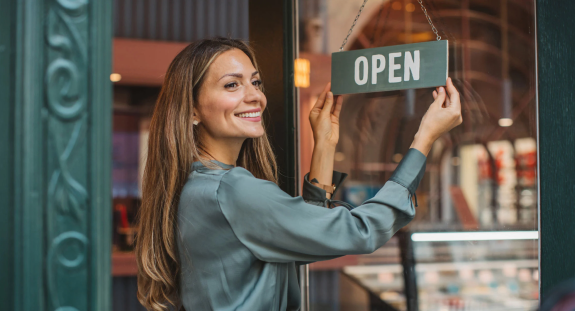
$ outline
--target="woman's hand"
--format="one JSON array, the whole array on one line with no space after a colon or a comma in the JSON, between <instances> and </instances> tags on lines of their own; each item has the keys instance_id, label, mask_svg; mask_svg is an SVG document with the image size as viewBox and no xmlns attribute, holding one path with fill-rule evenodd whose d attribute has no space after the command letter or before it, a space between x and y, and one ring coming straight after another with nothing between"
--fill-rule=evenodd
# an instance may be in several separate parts
<instances>
[{"instance_id":1,"label":"woman's hand","mask_svg":"<svg viewBox=\"0 0 575 311\"><path fill-rule=\"evenodd\" d=\"M309 117L313 133L314 140L316 145L320 144L334 147L337 145L339 138L339 118L341 110L343 98L342 96L338 96L334 103L334 94L330 91L331 83L328 83L319 97L310 113Z\"/></svg>"},{"instance_id":2,"label":"woman's hand","mask_svg":"<svg viewBox=\"0 0 575 311\"><path fill-rule=\"evenodd\" d=\"M309 177L309 181L316 179L320 184L327 185L331 185L332 181L333 173L335 149L339 139L339 118L343 99L341 95L336 99L334 104L334 95L330 91L331 83L328 83L319 97L310 113L310 121L314 138L314 149L312 155ZM331 198L330 194L326 192L326 198Z\"/></svg>"},{"instance_id":3,"label":"woman's hand","mask_svg":"<svg viewBox=\"0 0 575 311\"><path fill-rule=\"evenodd\" d=\"M446 88L440 87L432 93L435 100L430 106L421 121L419 129L410 148L417 149L427 156L433 143L442 135L462 123L461 108L459 94L452 82L451 78L447 78Z\"/></svg>"}]
</instances>

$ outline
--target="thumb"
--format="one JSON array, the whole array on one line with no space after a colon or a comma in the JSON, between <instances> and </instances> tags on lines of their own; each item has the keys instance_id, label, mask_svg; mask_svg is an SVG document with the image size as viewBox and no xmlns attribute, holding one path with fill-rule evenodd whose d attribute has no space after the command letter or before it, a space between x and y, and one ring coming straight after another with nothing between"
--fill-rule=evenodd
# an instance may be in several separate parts
<instances>
[{"instance_id":1,"label":"thumb","mask_svg":"<svg viewBox=\"0 0 575 311\"><path fill-rule=\"evenodd\" d=\"M449 92L449 97L451 101L454 105L454 109L459 110L461 109L460 97L459 93L455 87L453 83L451 78L448 78L446 87L448 94Z\"/></svg>"}]
</instances>

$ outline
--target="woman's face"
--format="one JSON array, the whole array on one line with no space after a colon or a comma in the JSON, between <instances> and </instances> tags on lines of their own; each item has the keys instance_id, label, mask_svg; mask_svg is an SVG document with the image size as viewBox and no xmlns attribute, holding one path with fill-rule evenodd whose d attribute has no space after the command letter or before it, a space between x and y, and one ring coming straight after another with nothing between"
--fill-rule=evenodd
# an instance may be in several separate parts
<instances>
[{"instance_id":1,"label":"woman's face","mask_svg":"<svg viewBox=\"0 0 575 311\"><path fill-rule=\"evenodd\" d=\"M262 113L266 107L267 101L260 87L261 83L260 76L247 55L239 49L232 49L221 54L216 58L207 71L204 81L199 93L198 102L195 108L196 116L212 139L241 139L261 137L264 133L261 118Z\"/></svg>"}]
</instances>

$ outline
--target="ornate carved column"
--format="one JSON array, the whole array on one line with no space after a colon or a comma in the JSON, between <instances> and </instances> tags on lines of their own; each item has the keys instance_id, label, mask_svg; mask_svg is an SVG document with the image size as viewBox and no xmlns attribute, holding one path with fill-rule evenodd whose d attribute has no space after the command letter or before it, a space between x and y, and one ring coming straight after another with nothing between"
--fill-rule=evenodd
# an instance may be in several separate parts
<instances>
[{"instance_id":1,"label":"ornate carved column","mask_svg":"<svg viewBox=\"0 0 575 311\"><path fill-rule=\"evenodd\" d=\"M10 269L2 268L8 282L2 281L1 291L7 290L10 294L1 294L12 310L50 310L61 311L110 310L111 195L110 190L111 154L111 59L112 23L111 0L26 0L20 1L0 0L0 7L8 9L0 16L9 20L9 30L0 32L0 58L8 57L11 61L1 67L7 82L0 87L4 94L0 103L0 112L9 114L8 135L0 136L0 143L8 147L1 151L0 164L7 167L0 182L7 195L0 209L7 215L11 223L8 230L0 231L1 239L7 243L2 256L11 256L6 262Z\"/></svg>"}]
</instances>

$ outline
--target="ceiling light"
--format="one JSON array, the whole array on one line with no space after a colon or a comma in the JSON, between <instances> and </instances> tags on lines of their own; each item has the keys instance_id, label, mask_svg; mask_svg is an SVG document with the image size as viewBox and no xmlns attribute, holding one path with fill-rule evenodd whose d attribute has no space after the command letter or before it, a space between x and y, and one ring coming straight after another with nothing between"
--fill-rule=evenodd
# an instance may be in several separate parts
<instances>
[{"instance_id":1,"label":"ceiling light","mask_svg":"<svg viewBox=\"0 0 575 311\"><path fill-rule=\"evenodd\" d=\"M306 59L299 58L294 60L294 79L295 87L300 87L305 88L309 87L310 83L310 61Z\"/></svg>"},{"instance_id":2,"label":"ceiling light","mask_svg":"<svg viewBox=\"0 0 575 311\"><path fill-rule=\"evenodd\" d=\"M121 80L122 76L118 73L112 73L110 76L110 80L113 82L119 82Z\"/></svg>"},{"instance_id":3,"label":"ceiling light","mask_svg":"<svg viewBox=\"0 0 575 311\"><path fill-rule=\"evenodd\" d=\"M498 122L501 127L508 127L512 125L513 124L513 120L510 118L500 118Z\"/></svg>"}]
</instances>

